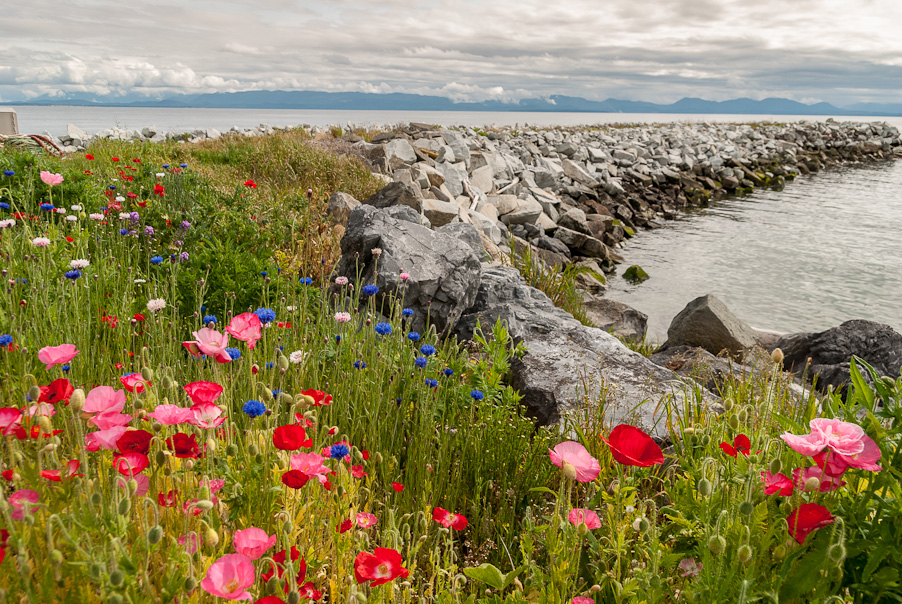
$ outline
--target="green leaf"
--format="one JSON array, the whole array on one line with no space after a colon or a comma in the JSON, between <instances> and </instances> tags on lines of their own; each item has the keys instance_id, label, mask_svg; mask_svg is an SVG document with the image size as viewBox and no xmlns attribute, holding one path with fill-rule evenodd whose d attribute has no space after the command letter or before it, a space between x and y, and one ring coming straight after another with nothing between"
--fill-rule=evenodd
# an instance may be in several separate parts
<instances>
[{"instance_id":1,"label":"green leaf","mask_svg":"<svg viewBox=\"0 0 902 604\"><path fill-rule=\"evenodd\" d=\"M874 399L874 393L862 375L859 369L856 360L861 361L853 356L850 366L850 375L855 388L854 392L856 398L862 398L865 404L864 405L868 410L873 409Z\"/></svg>"},{"instance_id":2,"label":"green leaf","mask_svg":"<svg viewBox=\"0 0 902 604\"><path fill-rule=\"evenodd\" d=\"M865 566L862 572L862 582L868 582L874 572L878 567L882 561L890 551L890 547L885 544L882 546L877 548L877 550L871 553Z\"/></svg>"},{"instance_id":3,"label":"green leaf","mask_svg":"<svg viewBox=\"0 0 902 604\"><path fill-rule=\"evenodd\" d=\"M822 580L820 572L827 561L826 550L829 543L829 538L819 535L820 539L816 539L816 545L804 555L794 567L780 588L779 597L781 602L793 600L810 594L818 588L818 582Z\"/></svg>"},{"instance_id":4,"label":"green leaf","mask_svg":"<svg viewBox=\"0 0 902 604\"><path fill-rule=\"evenodd\" d=\"M484 563L479 566L463 569L464 574L471 578L484 583L496 589L500 590L504 587L505 577L498 568L488 563Z\"/></svg>"},{"instance_id":5,"label":"green leaf","mask_svg":"<svg viewBox=\"0 0 902 604\"><path fill-rule=\"evenodd\" d=\"M531 492L546 492L557 498L558 493L554 491L547 487L535 487L528 490Z\"/></svg>"},{"instance_id":6,"label":"green leaf","mask_svg":"<svg viewBox=\"0 0 902 604\"><path fill-rule=\"evenodd\" d=\"M507 588L517 577L521 573L528 568L528 565L523 565L518 568L510 572L505 575L503 582L502 590Z\"/></svg>"}]
</instances>

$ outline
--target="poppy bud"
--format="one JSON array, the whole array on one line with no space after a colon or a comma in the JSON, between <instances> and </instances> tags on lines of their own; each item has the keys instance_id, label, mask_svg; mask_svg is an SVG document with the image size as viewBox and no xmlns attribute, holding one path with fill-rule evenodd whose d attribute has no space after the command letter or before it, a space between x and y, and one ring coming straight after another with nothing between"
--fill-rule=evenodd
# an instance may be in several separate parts
<instances>
[{"instance_id":1,"label":"poppy bud","mask_svg":"<svg viewBox=\"0 0 902 604\"><path fill-rule=\"evenodd\" d=\"M602 589L600 585L599 584L595 584L588 590L592 593L598 593Z\"/></svg>"},{"instance_id":2,"label":"poppy bud","mask_svg":"<svg viewBox=\"0 0 902 604\"><path fill-rule=\"evenodd\" d=\"M650 527L650 523L646 517L642 516L636 522L639 532L644 533L648 531Z\"/></svg>"},{"instance_id":3,"label":"poppy bud","mask_svg":"<svg viewBox=\"0 0 902 604\"><path fill-rule=\"evenodd\" d=\"M577 528L577 532L579 536L584 536L588 533L589 529L585 523L581 522Z\"/></svg>"},{"instance_id":4,"label":"poppy bud","mask_svg":"<svg viewBox=\"0 0 902 604\"><path fill-rule=\"evenodd\" d=\"M93 505L98 506L102 503L102 498L100 494L98 493L93 493L91 496L91 501Z\"/></svg>"},{"instance_id":5,"label":"poppy bud","mask_svg":"<svg viewBox=\"0 0 902 604\"><path fill-rule=\"evenodd\" d=\"M696 433L695 428L692 426L688 426L683 432L684 435L692 435Z\"/></svg>"},{"instance_id":6,"label":"poppy bud","mask_svg":"<svg viewBox=\"0 0 902 604\"><path fill-rule=\"evenodd\" d=\"M745 407L739 412L738 417L739 422L744 423L748 420L749 413L747 407Z\"/></svg>"},{"instance_id":7,"label":"poppy bud","mask_svg":"<svg viewBox=\"0 0 902 604\"><path fill-rule=\"evenodd\" d=\"M252 374L256 375L259 371L259 368L257 364L253 364L251 368Z\"/></svg>"},{"instance_id":8,"label":"poppy bud","mask_svg":"<svg viewBox=\"0 0 902 604\"><path fill-rule=\"evenodd\" d=\"M266 583L265 588L267 593L271 595L275 595L279 590L281 586L280 581L276 576L272 576Z\"/></svg>"},{"instance_id":9,"label":"poppy bud","mask_svg":"<svg viewBox=\"0 0 902 604\"><path fill-rule=\"evenodd\" d=\"M819 478L812 476L807 479L804 484L803 490L808 491L814 491L819 489L821 482Z\"/></svg>"},{"instance_id":10,"label":"poppy bud","mask_svg":"<svg viewBox=\"0 0 902 604\"><path fill-rule=\"evenodd\" d=\"M312 396L308 395L300 395L300 397L299 401L308 406L311 406L315 404L315 400Z\"/></svg>"},{"instance_id":11,"label":"poppy bud","mask_svg":"<svg viewBox=\"0 0 902 604\"><path fill-rule=\"evenodd\" d=\"M197 580L192 577L188 577L184 583L184 588L186 592L191 593L196 589L197 585Z\"/></svg>"},{"instance_id":12,"label":"poppy bud","mask_svg":"<svg viewBox=\"0 0 902 604\"><path fill-rule=\"evenodd\" d=\"M124 600L122 595L117 593L113 593L109 595L107 600L108 604L122 604Z\"/></svg>"},{"instance_id":13,"label":"poppy bud","mask_svg":"<svg viewBox=\"0 0 902 604\"><path fill-rule=\"evenodd\" d=\"M829 559L837 565L841 565L846 556L846 549L842 543L835 543L828 548L827 555Z\"/></svg>"},{"instance_id":14,"label":"poppy bud","mask_svg":"<svg viewBox=\"0 0 902 604\"><path fill-rule=\"evenodd\" d=\"M751 515L754 510L754 505L749 501L743 501L739 506L739 510L742 514L747 516Z\"/></svg>"},{"instance_id":15,"label":"poppy bud","mask_svg":"<svg viewBox=\"0 0 902 604\"><path fill-rule=\"evenodd\" d=\"M562 472L564 476L571 480L576 480L577 476L577 472L576 467L566 461L562 463Z\"/></svg>"},{"instance_id":16,"label":"poppy bud","mask_svg":"<svg viewBox=\"0 0 902 604\"><path fill-rule=\"evenodd\" d=\"M52 432L52 426L49 417L43 415L39 417L38 422L43 433L48 433ZM54 445L53 449L57 448ZM47 450L52 450L51 448Z\"/></svg>"},{"instance_id":17,"label":"poppy bud","mask_svg":"<svg viewBox=\"0 0 902 604\"><path fill-rule=\"evenodd\" d=\"M281 393L280 396L280 400L284 401L287 404L291 405L294 401L293 397L287 393Z\"/></svg>"},{"instance_id":18,"label":"poppy bud","mask_svg":"<svg viewBox=\"0 0 902 604\"><path fill-rule=\"evenodd\" d=\"M162 539L164 532L162 526L156 525L149 530L147 537L148 544L153 545L159 543Z\"/></svg>"},{"instance_id":19,"label":"poppy bud","mask_svg":"<svg viewBox=\"0 0 902 604\"><path fill-rule=\"evenodd\" d=\"M272 401L274 397L272 392L269 388L265 386L261 388L261 393L260 395L262 400L267 402Z\"/></svg>"},{"instance_id":20,"label":"poppy bud","mask_svg":"<svg viewBox=\"0 0 902 604\"><path fill-rule=\"evenodd\" d=\"M777 474L781 472L782 468L782 461L778 458L776 458L770 462L769 467L769 471L773 474Z\"/></svg>"},{"instance_id":21,"label":"poppy bud","mask_svg":"<svg viewBox=\"0 0 902 604\"><path fill-rule=\"evenodd\" d=\"M63 561L63 555L61 551L57 549L53 549L50 554L51 564L56 567L60 566Z\"/></svg>"},{"instance_id":22,"label":"poppy bud","mask_svg":"<svg viewBox=\"0 0 902 604\"><path fill-rule=\"evenodd\" d=\"M239 454L238 447L234 444L229 444L226 448L225 452L227 456L235 457Z\"/></svg>"},{"instance_id":23,"label":"poppy bud","mask_svg":"<svg viewBox=\"0 0 902 604\"><path fill-rule=\"evenodd\" d=\"M168 390L171 389L175 388L177 384L172 380L172 378L167 375L163 378L162 382L163 388Z\"/></svg>"},{"instance_id":24,"label":"poppy bud","mask_svg":"<svg viewBox=\"0 0 902 604\"><path fill-rule=\"evenodd\" d=\"M212 548L214 551L219 543L219 537L218 532L211 528L208 528L205 532L203 541L205 545L209 546L211 550Z\"/></svg>"},{"instance_id":25,"label":"poppy bud","mask_svg":"<svg viewBox=\"0 0 902 604\"><path fill-rule=\"evenodd\" d=\"M85 403L86 397L84 390L80 388L74 390L70 398L70 406L75 413L79 413L83 407Z\"/></svg>"},{"instance_id":26,"label":"poppy bud","mask_svg":"<svg viewBox=\"0 0 902 604\"><path fill-rule=\"evenodd\" d=\"M728 423L731 429L735 430L738 429L740 424L739 419L737 416L733 415L729 419Z\"/></svg>"},{"instance_id":27,"label":"poppy bud","mask_svg":"<svg viewBox=\"0 0 902 604\"><path fill-rule=\"evenodd\" d=\"M747 563L751 559L752 555L752 550L749 545L746 544L741 546L738 550L737 554L739 559L743 563Z\"/></svg>"},{"instance_id":28,"label":"poppy bud","mask_svg":"<svg viewBox=\"0 0 902 604\"><path fill-rule=\"evenodd\" d=\"M118 511L119 515L125 516L130 512L131 506L131 500L128 498L123 498L119 503L117 511Z\"/></svg>"},{"instance_id":29,"label":"poppy bud","mask_svg":"<svg viewBox=\"0 0 902 604\"><path fill-rule=\"evenodd\" d=\"M257 446L251 443L248 447L248 454L251 456L255 456L259 453Z\"/></svg>"},{"instance_id":30,"label":"poppy bud","mask_svg":"<svg viewBox=\"0 0 902 604\"><path fill-rule=\"evenodd\" d=\"M293 590L289 594L287 600L287 604L299 604L300 600L300 596L299 592Z\"/></svg>"},{"instance_id":31,"label":"poppy bud","mask_svg":"<svg viewBox=\"0 0 902 604\"><path fill-rule=\"evenodd\" d=\"M40 389L37 385L32 385L29 389L27 394L30 401L35 402L39 399L41 394Z\"/></svg>"},{"instance_id":32,"label":"poppy bud","mask_svg":"<svg viewBox=\"0 0 902 604\"><path fill-rule=\"evenodd\" d=\"M207 511L213 508L214 506L213 502L207 499L203 499L193 504L198 508L204 511Z\"/></svg>"},{"instance_id":33,"label":"poppy bud","mask_svg":"<svg viewBox=\"0 0 902 604\"><path fill-rule=\"evenodd\" d=\"M293 525L290 520L286 520L284 524L283 525L283 531L288 534L291 534L293 531Z\"/></svg>"},{"instance_id":34,"label":"poppy bud","mask_svg":"<svg viewBox=\"0 0 902 604\"><path fill-rule=\"evenodd\" d=\"M110 574L109 579L110 584L115 587L121 586L124 580L124 576L121 570L117 569Z\"/></svg>"},{"instance_id":35,"label":"poppy bud","mask_svg":"<svg viewBox=\"0 0 902 604\"><path fill-rule=\"evenodd\" d=\"M786 554L786 547L781 544L776 547L772 552L773 557L777 559L782 559Z\"/></svg>"},{"instance_id":36,"label":"poppy bud","mask_svg":"<svg viewBox=\"0 0 902 604\"><path fill-rule=\"evenodd\" d=\"M774 363L777 364L782 364L785 357L783 351L779 348L775 348L772 352L771 356Z\"/></svg>"},{"instance_id":37,"label":"poppy bud","mask_svg":"<svg viewBox=\"0 0 902 604\"><path fill-rule=\"evenodd\" d=\"M215 452L218 445L218 442L214 438L210 437L205 442L205 447L208 452Z\"/></svg>"},{"instance_id":38,"label":"poppy bud","mask_svg":"<svg viewBox=\"0 0 902 604\"><path fill-rule=\"evenodd\" d=\"M285 370L286 370L286 372L290 365L289 366L290 361L289 360L286 356L282 355L278 358L277 362L280 369Z\"/></svg>"},{"instance_id":39,"label":"poppy bud","mask_svg":"<svg viewBox=\"0 0 902 604\"><path fill-rule=\"evenodd\" d=\"M355 599L357 600L358 604L366 604L368 600L367 596L362 592L357 592L355 595Z\"/></svg>"},{"instance_id":40,"label":"poppy bud","mask_svg":"<svg viewBox=\"0 0 902 604\"><path fill-rule=\"evenodd\" d=\"M261 465L264 463L265 459L263 455L261 454L257 454L254 459L256 463Z\"/></svg>"},{"instance_id":41,"label":"poppy bud","mask_svg":"<svg viewBox=\"0 0 902 604\"><path fill-rule=\"evenodd\" d=\"M99 579L103 571L103 567L100 563L95 563L91 565L90 570L92 576Z\"/></svg>"},{"instance_id":42,"label":"poppy bud","mask_svg":"<svg viewBox=\"0 0 902 604\"><path fill-rule=\"evenodd\" d=\"M707 446L709 445L711 441L711 437L707 434L702 437L701 441L703 446Z\"/></svg>"},{"instance_id":43,"label":"poppy bud","mask_svg":"<svg viewBox=\"0 0 902 604\"><path fill-rule=\"evenodd\" d=\"M141 371L141 375L144 380L149 382L153 379L154 375L154 371L148 366L144 366Z\"/></svg>"},{"instance_id":44,"label":"poppy bud","mask_svg":"<svg viewBox=\"0 0 902 604\"><path fill-rule=\"evenodd\" d=\"M198 493L198 498L201 499L210 499L211 493L210 495L210 490L208 486L202 486Z\"/></svg>"},{"instance_id":45,"label":"poppy bud","mask_svg":"<svg viewBox=\"0 0 902 604\"><path fill-rule=\"evenodd\" d=\"M381 464L383 461L383 457L381 453L382 452L376 452L374 456L374 459L376 463Z\"/></svg>"},{"instance_id":46,"label":"poppy bud","mask_svg":"<svg viewBox=\"0 0 902 604\"><path fill-rule=\"evenodd\" d=\"M724 550L726 546L726 541L721 535L715 535L710 537L707 544L708 544L709 549L713 554L717 555L721 554Z\"/></svg>"},{"instance_id":47,"label":"poppy bud","mask_svg":"<svg viewBox=\"0 0 902 604\"><path fill-rule=\"evenodd\" d=\"M698 482L697 489L699 494L703 497L707 497L711 494L712 490L712 484L708 479L704 478Z\"/></svg>"},{"instance_id":48,"label":"poppy bud","mask_svg":"<svg viewBox=\"0 0 902 604\"><path fill-rule=\"evenodd\" d=\"M728 398L723 401L722 405L725 411L729 411L733 408L734 404L732 400Z\"/></svg>"}]
</instances>

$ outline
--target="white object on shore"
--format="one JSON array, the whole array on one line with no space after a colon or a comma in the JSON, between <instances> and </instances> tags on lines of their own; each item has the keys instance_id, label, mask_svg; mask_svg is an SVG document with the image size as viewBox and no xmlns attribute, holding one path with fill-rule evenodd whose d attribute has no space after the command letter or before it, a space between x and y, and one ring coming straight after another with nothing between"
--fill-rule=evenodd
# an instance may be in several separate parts
<instances>
[{"instance_id":1,"label":"white object on shore","mask_svg":"<svg viewBox=\"0 0 902 604\"><path fill-rule=\"evenodd\" d=\"M0 107L0 135L10 136L19 134L18 129L17 116L16 112L12 108Z\"/></svg>"}]
</instances>

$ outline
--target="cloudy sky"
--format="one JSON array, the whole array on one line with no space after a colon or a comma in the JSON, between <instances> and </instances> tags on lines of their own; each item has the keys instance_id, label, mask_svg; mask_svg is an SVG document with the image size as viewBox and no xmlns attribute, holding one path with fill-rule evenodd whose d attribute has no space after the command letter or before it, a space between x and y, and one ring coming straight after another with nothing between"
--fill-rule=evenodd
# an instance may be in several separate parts
<instances>
[{"instance_id":1,"label":"cloudy sky","mask_svg":"<svg viewBox=\"0 0 902 604\"><path fill-rule=\"evenodd\" d=\"M49 94L168 96L172 94L263 89L422 93L446 96L457 100L514 99L562 94L600 100L608 97L669 103L688 95L709 99L785 97L805 102L827 101L841 106L859 102L902 102L902 0L404 0L133 0L5 0L0 23L0 100L13 101Z\"/></svg>"}]
</instances>

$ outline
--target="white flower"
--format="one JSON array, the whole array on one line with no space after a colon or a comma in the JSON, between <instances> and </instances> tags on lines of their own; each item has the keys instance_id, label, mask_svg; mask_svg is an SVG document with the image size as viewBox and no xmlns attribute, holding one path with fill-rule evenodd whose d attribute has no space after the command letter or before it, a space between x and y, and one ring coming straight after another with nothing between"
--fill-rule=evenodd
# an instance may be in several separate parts
<instances>
[{"instance_id":1,"label":"white flower","mask_svg":"<svg viewBox=\"0 0 902 604\"><path fill-rule=\"evenodd\" d=\"M118 202L123 202L125 201L125 197L121 196L118 196L114 199Z\"/></svg>"},{"instance_id":2,"label":"white flower","mask_svg":"<svg viewBox=\"0 0 902 604\"><path fill-rule=\"evenodd\" d=\"M138 279L134 279L134 283L139 284L141 284L146 283L146 279L136 278Z\"/></svg>"},{"instance_id":3,"label":"white flower","mask_svg":"<svg viewBox=\"0 0 902 604\"><path fill-rule=\"evenodd\" d=\"M344 312L339 312L335 314L335 320L340 323L348 322L352 319L350 313Z\"/></svg>"},{"instance_id":4,"label":"white flower","mask_svg":"<svg viewBox=\"0 0 902 604\"><path fill-rule=\"evenodd\" d=\"M305 361L308 355L305 351L297 350L290 353L289 358L290 362L294 364L299 364Z\"/></svg>"},{"instance_id":5,"label":"white flower","mask_svg":"<svg viewBox=\"0 0 902 604\"><path fill-rule=\"evenodd\" d=\"M161 298L157 299L152 299L148 301L147 305L147 309L152 312L156 312L166 308L166 303L164 299Z\"/></svg>"},{"instance_id":6,"label":"white flower","mask_svg":"<svg viewBox=\"0 0 902 604\"><path fill-rule=\"evenodd\" d=\"M55 211L59 214L64 214L66 213L66 209L64 208L56 208Z\"/></svg>"},{"instance_id":7,"label":"white flower","mask_svg":"<svg viewBox=\"0 0 902 604\"><path fill-rule=\"evenodd\" d=\"M67 215L65 219L70 222L75 222L79 219L74 215Z\"/></svg>"},{"instance_id":8,"label":"white flower","mask_svg":"<svg viewBox=\"0 0 902 604\"><path fill-rule=\"evenodd\" d=\"M89 216L92 220L99 221L103 220L103 215L98 213L91 213Z\"/></svg>"},{"instance_id":9,"label":"white flower","mask_svg":"<svg viewBox=\"0 0 902 604\"><path fill-rule=\"evenodd\" d=\"M0 221L0 229L5 228L10 228L16 225L16 221L13 219L8 219Z\"/></svg>"},{"instance_id":10,"label":"white flower","mask_svg":"<svg viewBox=\"0 0 902 604\"><path fill-rule=\"evenodd\" d=\"M338 285L342 286L347 284L348 282L348 278L344 276L340 276L335 279L335 283Z\"/></svg>"},{"instance_id":11,"label":"white flower","mask_svg":"<svg viewBox=\"0 0 902 604\"><path fill-rule=\"evenodd\" d=\"M50 243L50 239L43 237L37 237L32 240L33 245L40 247L47 247Z\"/></svg>"},{"instance_id":12,"label":"white flower","mask_svg":"<svg viewBox=\"0 0 902 604\"><path fill-rule=\"evenodd\" d=\"M89 266L90 262L85 259L75 259L70 262L70 267L74 269L83 269Z\"/></svg>"},{"instance_id":13,"label":"white flower","mask_svg":"<svg viewBox=\"0 0 902 604\"><path fill-rule=\"evenodd\" d=\"M629 505L625 507L625 512L629 514L634 512L635 511L635 507L631 505Z\"/></svg>"},{"instance_id":14,"label":"white flower","mask_svg":"<svg viewBox=\"0 0 902 604\"><path fill-rule=\"evenodd\" d=\"M286 307L286 311L289 312L293 312L297 310L297 306L296 306L291 305Z\"/></svg>"},{"instance_id":15,"label":"white flower","mask_svg":"<svg viewBox=\"0 0 902 604\"><path fill-rule=\"evenodd\" d=\"M120 212L119 215L119 219L122 220L126 220L130 219L131 215L129 212Z\"/></svg>"},{"instance_id":16,"label":"white flower","mask_svg":"<svg viewBox=\"0 0 902 604\"><path fill-rule=\"evenodd\" d=\"M159 178L163 178L165 175L165 173L161 173L156 173L156 177Z\"/></svg>"},{"instance_id":17,"label":"white flower","mask_svg":"<svg viewBox=\"0 0 902 604\"><path fill-rule=\"evenodd\" d=\"M76 204L71 206L71 210L75 212L79 212L84 208L80 205Z\"/></svg>"}]
</instances>

